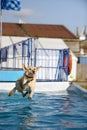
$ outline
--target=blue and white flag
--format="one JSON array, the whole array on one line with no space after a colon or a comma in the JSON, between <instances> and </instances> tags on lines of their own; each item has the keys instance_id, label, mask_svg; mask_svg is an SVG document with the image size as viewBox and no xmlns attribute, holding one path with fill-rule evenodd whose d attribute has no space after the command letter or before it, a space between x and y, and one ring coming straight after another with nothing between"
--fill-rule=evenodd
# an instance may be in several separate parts
<instances>
[{"instance_id":1,"label":"blue and white flag","mask_svg":"<svg viewBox=\"0 0 87 130\"><path fill-rule=\"evenodd\" d=\"M20 9L20 0L1 0L1 9L10 10L15 10L19 11Z\"/></svg>"}]
</instances>

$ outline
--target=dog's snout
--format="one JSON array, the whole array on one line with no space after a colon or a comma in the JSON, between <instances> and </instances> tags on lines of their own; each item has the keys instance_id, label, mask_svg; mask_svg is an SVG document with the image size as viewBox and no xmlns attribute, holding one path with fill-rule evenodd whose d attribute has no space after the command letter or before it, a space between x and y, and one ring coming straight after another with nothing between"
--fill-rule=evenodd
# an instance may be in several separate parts
<instances>
[{"instance_id":1,"label":"dog's snout","mask_svg":"<svg viewBox=\"0 0 87 130\"><path fill-rule=\"evenodd\" d=\"M33 71L29 69L29 71L27 72L32 73Z\"/></svg>"},{"instance_id":2,"label":"dog's snout","mask_svg":"<svg viewBox=\"0 0 87 130\"><path fill-rule=\"evenodd\" d=\"M35 74L35 70L33 70L33 74Z\"/></svg>"}]
</instances>

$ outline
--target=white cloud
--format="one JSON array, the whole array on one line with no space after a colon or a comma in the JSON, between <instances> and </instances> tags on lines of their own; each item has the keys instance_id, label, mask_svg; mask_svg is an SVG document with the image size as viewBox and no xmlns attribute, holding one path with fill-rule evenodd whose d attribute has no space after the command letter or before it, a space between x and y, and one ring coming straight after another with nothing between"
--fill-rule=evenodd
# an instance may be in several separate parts
<instances>
[{"instance_id":1,"label":"white cloud","mask_svg":"<svg viewBox=\"0 0 87 130\"><path fill-rule=\"evenodd\" d=\"M21 12L20 10L19 15L24 16L30 16L34 15L34 11L31 9L21 9ZM18 12L17 11L17 13L18 13Z\"/></svg>"},{"instance_id":2,"label":"white cloud","mask_svg":"<svg viewBox=\"0 0 87 130\"><path fill-rule=\"evenodd\" d=\"M8 14L6 13L11 14L17 16L21 16L25 17L34 15L34 11L31 9L21 9L20 11L16 11L10 10L9 11L5 10L4 9L3 14Z\"/></svg>"},{"instance_id":3,"label":"white cloud","mask_svg":"<svg viewBox=\"0 0 87 130\"><path fill-rule=\"evenodd\" d=\"M11 21L14 20L15 17L15 21L16 19L22 19L23 21L27 21L31 19L31 20L43 20L44 18L43 14L39 13L31 9L27 8L26 9L21 9L20 11L13 11L13 10L9 10L8 12L7 10L3 10L2 14L4 17L5 20L7 16L9 20L9 17L12 18ZM31 18L29 19L29 18Z\"/></svg>"}]
</instances>

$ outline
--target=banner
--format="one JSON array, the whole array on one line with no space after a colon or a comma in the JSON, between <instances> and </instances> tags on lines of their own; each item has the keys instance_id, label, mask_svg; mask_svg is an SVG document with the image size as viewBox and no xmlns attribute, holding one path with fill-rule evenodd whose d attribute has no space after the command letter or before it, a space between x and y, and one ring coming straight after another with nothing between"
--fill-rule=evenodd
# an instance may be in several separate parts
<instances>
[{"instance_id":1,"label":"banner","mask_svg":"<svg viewBox=\"0 0 87 130\"><path fill-rule=\"evenodd\" d=\"M20 9L20 0L1 0L1 9L8 10L14 10L19 11Z\"/></svg>"}]
</instances>

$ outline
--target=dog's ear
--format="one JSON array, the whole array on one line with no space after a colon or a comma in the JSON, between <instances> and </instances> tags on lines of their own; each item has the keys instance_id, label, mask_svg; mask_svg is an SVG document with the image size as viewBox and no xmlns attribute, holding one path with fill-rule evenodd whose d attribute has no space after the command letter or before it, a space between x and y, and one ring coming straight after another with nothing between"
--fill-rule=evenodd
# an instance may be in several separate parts
<instances>
[{"instance_id":1,"label":"dog's ear","mask_svg":"<svg viewBox=\"0 0 87 130\"><path fill-rule=\"evenodd\" d=\"M42 67L40 66L39 66L35 68L36 71L40 71L38 70Z\"/></svg>"},{"instance_id":2,"label":"dog's ear","mask_svg":"<svg viewBox=\"0 0 87 130\"><path fill-rule=\"evenodd\" d=\"M27 69L27 67L23 64L22 63L23 70L26 71Z\"/></svg>"}]
</instances>

